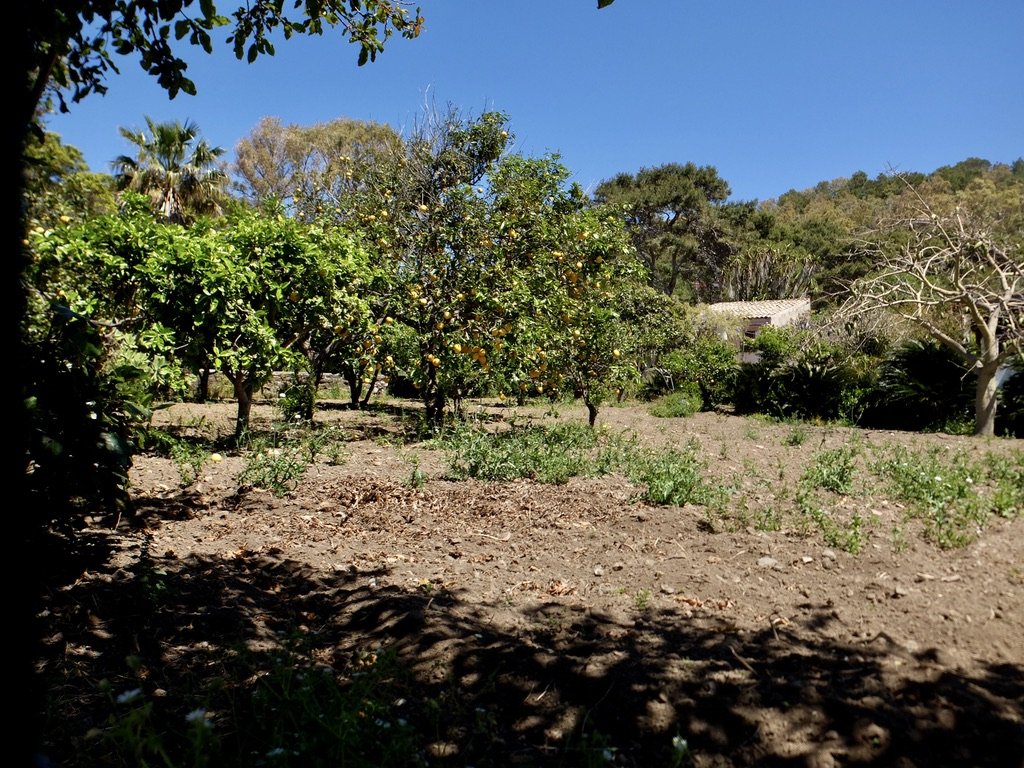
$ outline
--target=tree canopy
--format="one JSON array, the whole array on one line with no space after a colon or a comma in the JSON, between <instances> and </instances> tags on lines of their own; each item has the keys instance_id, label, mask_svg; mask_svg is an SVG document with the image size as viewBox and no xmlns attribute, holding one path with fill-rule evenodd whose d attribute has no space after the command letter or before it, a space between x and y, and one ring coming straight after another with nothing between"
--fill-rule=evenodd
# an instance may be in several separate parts
<instances>
[{"instance_id":1,"label":"tree canopy","mask_svg":"<svg viewBox=\"0 0 1024 768\"><path fill-rule=\"evenodd\" d=\"M635 174L623 173L598 185L595 196L597 202L620 208L628 224L638 256L647 269L650 285L671 295L680 290L691 297L706 301L717 299L721 291L721 274L728 251L714 209L726 200L730 193L729 186L713 166L698 166L692 163L671 163L653 168L644 168Z\"/></svg>"},{"instance_id":2,"label":"tree canopy","mask_svg":"<svg viewBox=\"0 0 1024 768\"><path fill-rule=\"evenodd\" d=\"M136 156L122 155L111 162L118 190L132 190L149 196L160 218L169 223L183 223L196 214L219 213L226 176L217 162L224 150L210 145L201 138L198 126L190 121L157 123L147 116L146 129L136 130L121 127L120 134L138 150Z\"/></svg>"},{"instance_id":3,"label":"tree canopy","mask_svg":"<svg viewBox=\"0 0 1024 768\"><path fill-rule=\"evenodd\" d=\"M235 150L236 159L232 167L235 188L249 203L259 206L274 198L295 215L310 221L337 210L343 196L358 191L376 162L396 152L401 139L390 126L372 122L341 118L306 126L290 124L284 126L278 118L268 117L260 121L250 134L239 141Z\"/></svg>"}]
</instances>

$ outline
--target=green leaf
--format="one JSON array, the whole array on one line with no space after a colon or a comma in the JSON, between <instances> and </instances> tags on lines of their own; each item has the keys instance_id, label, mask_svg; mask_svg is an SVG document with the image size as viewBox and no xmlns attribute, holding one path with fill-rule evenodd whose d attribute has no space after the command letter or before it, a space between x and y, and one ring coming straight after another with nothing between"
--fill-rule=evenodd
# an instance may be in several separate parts
<instances>
[{"instance_id":1,"label":"green leaf","mask_svg":"<svg viewBox=\"0 0 1024 768\"><path fill-rule=\"evenodd\" d=\"M188 20L181 19L176 22L174 27L175 33L175 39L179 40L189 33L190 25Z\"/></svg>"},{"instance_id":2,"label":"green leaf","mask_svg":"<svg viewBox=\"0 0 1024 768\"><path fill-rule=\"evenodd\" d=\"M216 15L216 8L213 0L200 0L200 7L206 21L212 21Z\"/></svg>"},{"instance_id":3,"label":"green leaf","mask_svg":"<svg viewBox=\"0 0 1024 768\"><path fill-rule=\"evenodd\" d=\"M598 9L604 8L612 4L615 0L598 0Z\"/></svg>"}]
</instances>

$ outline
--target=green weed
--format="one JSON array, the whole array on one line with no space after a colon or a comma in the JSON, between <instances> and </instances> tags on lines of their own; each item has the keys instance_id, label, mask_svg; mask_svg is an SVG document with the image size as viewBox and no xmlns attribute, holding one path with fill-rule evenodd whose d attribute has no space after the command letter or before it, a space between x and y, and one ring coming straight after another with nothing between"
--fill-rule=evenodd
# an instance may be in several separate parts
<instances>
[{"instance_id":1,"label":"green weed","mask_svg":"<svg viewBox=\"0 0 1024 768\"><path fill-rule=\"evenodd\" d=\"M590 459L590 453L597 443L596 433L586 425L573 423L548 426L513 427L505 431L492 433L483 429L466 426L458 427L447 435L444 444L451 473L458 479L508 480L530 477L546 483L564 483L571 477L587 473L593 465Z\"/></svg>"},{"instance_id":2,"label":"green weed","mask_svg":"<svg viewBox=\"0 0 1024 768\"><path fill-rule=\"evenodd\" d=\"M633 596L633 605L636 610L642 612L647 610L650 606L652 598L652 592L648 589L641 589Z\"/></svg>"},{"instance_id":3,"label":"green weed","mask_svg":"<svg viewBox=\"0 0 1024 768\"><path fill-rule=\"evenodd\" d=\"M411 467L411 471L406 483L407 487L418 489L423 487L425 483L425 476L419 465L419 456L413 455L408 458Z\"/></svg>"},{"instance_id":4,"label":"green weed","mask_svg":"<svg viewBox=\"0 0 1024 768\"><path fill-rule=\"evenodd\" d=\"M838 520L821 506L815 495L813 485L805 479L798 485L794 501L800 514L799 518L803 525L805 534L809 532L811 522L816 527L827 545L854 554L861 552L866 540L866 534L863 528L863 519L855 511L848 523Z\"/></svg>"},{"instance_id":5,"label":"green weed","mask_svg":"<svg viewBox=\"0 0 1024 768\"><path fill-rule=\"evenodd\" d=\"M807 482L811 487L845 495L851 494L853 487L853 481L856 468L856 458L859 452L856 446L847 445L837 448L823 451L815 456L813 465L804 475L803 482Z\"/></svg>"},{"instance_id":6,"label":"green weed","mask_svg":"<svg viewBox=\"0 0 1024 768\"><path fill-rule=\"evenodd\" d=\"M197 691L184 698L216 697L220 700L169 717L142 686L114 695L111 685L104 685L113 710L99 735L117 765L204 767L224 765L251 765L326 768L344 764L354 768L420 766L427 762L421 748L424 738L409 721L403 708L411 677L390 649L363 650L345 667L338 670L316 661L289 641L285 647L265 656L242 651L238 667L230 672L236 683L222 686L214 693Z\"/></svg>"},{"instance_id":7,"label":"green weed","mask_svg":"<svg viewBox=\"0 0 1024 768\"><path fill-rule=\"evenodd\" d=\"M171 457L175 463L183 486L189 486L196 482L203 467L210 456L207 446L185 440L176 440L170 448Z\"/></svg>"},{"instance_id":8,"label":"green weed","mask_svg":"<svg viewBox=\"0 0 1024 768\"><path fill-rule=\"evenodd\" d=\"M975 465L962 453L943 456L938 448L918 453L901 446L881 451L872 466L872 470L886 485L886 490L897 499L910 505L909 516L921 519L924 523L926 537L942 548L953 548L963 546L973 540L993 505L984 501L977 488L987 475L984 465ZM996 487L1013 496L1015 492L997 481Z\"/></svg>"},{"instance_id":9,"label":"green weed","mask_svg":"<svg viewBox=\"0 0 1024 768\"><path fill-rule=\"evenodd\" d=\"M275 435L275 440L271 442L260 439L249 439L245 456L245 464L237 479L240 484L270 490L276 495L282 496L293 490L305 473L310 463L310 449L303 446L301 440L287 440L279 441Z\"/></svg>"},{"instance_id":10,"label":"green weed","mask_svg":"<svg viewBox=\"0 0 1024 768\"><path fill-rule=\"evenodd\" d=\"M722 490L704 480L705 467L698 455L698 445L692 441L685 449L672 449L662 452L648 452L635 456L626 468L627 476L634 482L645 488L644 499L653 503L680 506L687 503L710 504Z\"/></svg>"},{"instance_id":11,"label":"green weed","mask_svg":"<svg viewBox=\"0 0 1024 768\"><path fill-rule=\"evenodd\" d=\"M783 441L784 444L790 446L800 446L807 440L808 434L807 430L803 427L798 425L792 428Z\"/></svg>"},{"instance_id":12,"label":"green weed","mask_svg":"<svg viewBox=\"0 0 1024 768\"><path fill-rule=\"evenodd\" d=\"M191 486L198 478L202 468L211 455L209 442L186 437L182 437L160 428L151 428L145 435L147 447L159 453L170 457L175 463L183 487Z\"/></svg>"}]
</instances>

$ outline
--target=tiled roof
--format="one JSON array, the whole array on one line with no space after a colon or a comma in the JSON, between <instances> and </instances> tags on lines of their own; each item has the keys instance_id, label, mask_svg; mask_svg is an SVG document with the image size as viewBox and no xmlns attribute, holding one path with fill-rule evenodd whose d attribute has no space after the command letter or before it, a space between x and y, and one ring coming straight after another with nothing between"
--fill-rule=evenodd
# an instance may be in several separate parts
<instances>
[{"instance_id":1,"label":"tiled roof","mask_svg":"<svg viewBox=\"0 0 1024 768\"><path fill-rule=\"evenodd\" d=\"M785 299L783 300L748 301L714 303L708 306L713 311L730 314L744 318L770 318L780 314L803 310L810 311L810 299Z\"/></svg>"}]
</instances>

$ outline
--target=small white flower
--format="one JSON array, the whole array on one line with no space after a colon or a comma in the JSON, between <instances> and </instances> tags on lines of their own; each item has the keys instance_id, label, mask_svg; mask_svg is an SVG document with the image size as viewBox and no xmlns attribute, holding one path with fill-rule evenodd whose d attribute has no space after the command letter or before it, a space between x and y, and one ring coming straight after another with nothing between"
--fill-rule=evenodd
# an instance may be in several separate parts
<instances>
[{"instance_id":1,"label":"small white flower","mask_svg":"<svg viewBox=\"0 0 1024 768\"><path fill-rule=\"evenodd\" d=\"M206 724L207 713L205 709L201 708L197 708L186 714L185 718L186 722L193 723L200 722Z\"/></svg>"},{"instance_id":2,"label":"small white flower","mask_svg":"<svg viewBox=\"0 0 1024 768\"><path fill-rule=\"evenodd\" d=\"M142 688L135 688L124 692L119 695L116 700L118 704L124 704L129 703L141 697L142 695Z\"/></svg>"},{"instance_id":3,"label":"small white flower","mask_svg":"<svg viewBox=\"0 0 1024 768\"><path fill-rule=\"evenodd\" d=\"M933 478L935 482L940 482L942 481L942 477L938 475Z\"/></svg>"},{"instance_id":4,"label":"small white flower","mask_svg":"<svg viewBox=\"0 0 1024 768\"><path fill-rule=\"evenodd\" d=\"M687 740L677 734L672 740L672 745L675 751L679 753L684 753L688 752L688 744Z\"/></svg>"},{"instance_id":5,"label":"small white flower","mask_svg":"<svg viewBox=\"0 0 1024 768\"><path fill-rule=\"evenodd\" d=\"M610 748L605 748L602 753L603 759L607 762L612 762L614 759L614 750Z\"/></svg>"},{"instance_id":6,"label":"small white flower","mask_svg":"<svg viewBox=\"0 0 1024 768\"><path fill-rule=\"evenodd\" d=\"M971 477L967 477L965 481L968 484L973 484L973 480Z\"/></svg>"}]
</instances>

